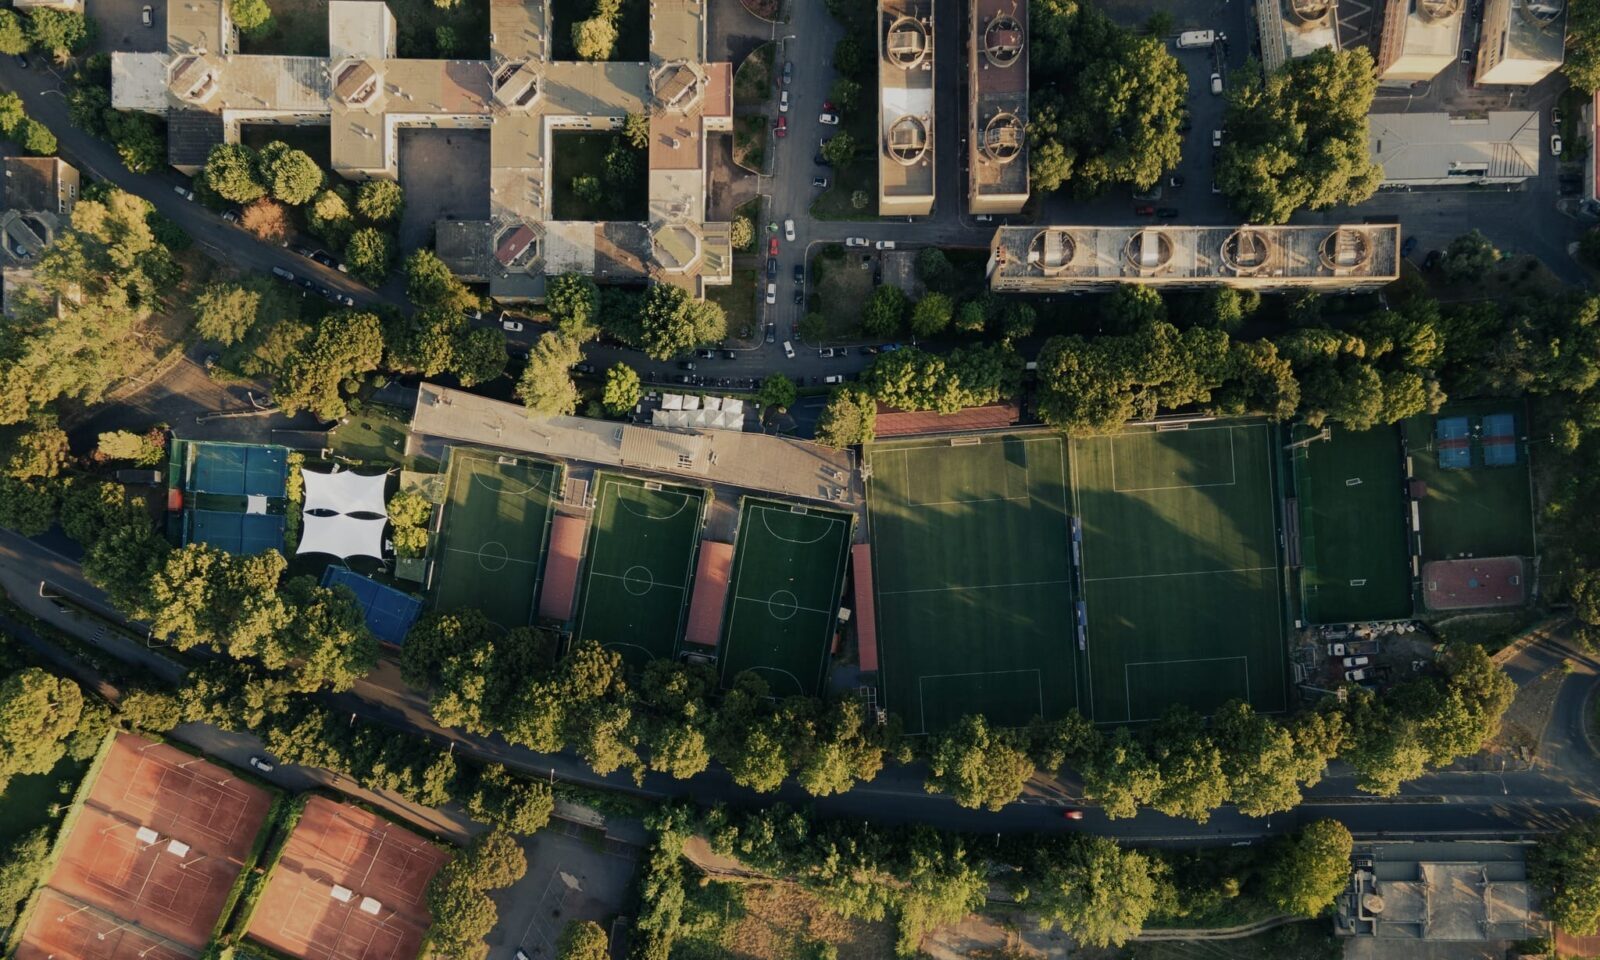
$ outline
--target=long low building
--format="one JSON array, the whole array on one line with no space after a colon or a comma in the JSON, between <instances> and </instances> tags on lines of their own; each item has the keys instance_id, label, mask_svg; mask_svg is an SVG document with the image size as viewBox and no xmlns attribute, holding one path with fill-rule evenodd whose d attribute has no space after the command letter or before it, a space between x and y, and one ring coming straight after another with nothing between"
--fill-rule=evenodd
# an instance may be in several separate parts
<instances>
[{"instance_id":1,"label":"long low building","mask_svg":"<svg viewBox=\"0 0 1600 960\"><path fill-rule=\"evenodd\" d=\"M1400 234L1397 224L1262 226L1022 226L998 228L993 238L987 272L991 288L998 292L1089 291L1126 283L1176 288L1235 287L1262 290L1320 289L1345 290L1379 287L1399 278Z\"/></svg>"},{"instance_id":2,"label":"long low building","mask_svg":"<svg viewBox=\"0 0 1600 960\"><path fill-rule=\"evenodd\" d=\"M1517 184L1537 175L1541 151L1539 113L1529 111L1511 111L1459 117L1445 113L1369 114L1369 149L1372 160L1384 167L1384 186L1436 186Z\"/></svg>"},{"instance_id":3,"label":"long low building","mask_svg":"<svg viewBox=\"0 0 1600 960\"><path fill-rule=\"evenodd\" d=\"M878 142L876 146L879 171L879 215L930 215L934 204L935 166L934 30L931 0L879 0L877 21L879 66Z\"/></svg>"}]
</instances>

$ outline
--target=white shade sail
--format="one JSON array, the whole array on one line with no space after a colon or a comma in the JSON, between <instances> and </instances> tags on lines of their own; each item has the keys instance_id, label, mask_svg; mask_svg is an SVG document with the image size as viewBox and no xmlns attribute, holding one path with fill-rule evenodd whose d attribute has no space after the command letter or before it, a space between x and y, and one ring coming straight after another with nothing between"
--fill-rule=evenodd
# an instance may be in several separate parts
<instances>
[{"instance_id":1,"label":"white shade sail","mask_svg":"<svg viewBox=\"0 0 1600 960\"><path fill-rule=\"evenodd\" d=\"M382 559L382 537L387 518L362 519L345 515L326 517L303 513L302 535L296 554L322 553L338 557L365 556Z\"/></svg>"},{"instance_id":2,"label":"white shade sail","mask_svg":"<svg viewBox=\"0 0 1600 960\"><path fill-rule=\"evenodd\" d=\"M301 469L305 492L304 510L326 510L341 514L356 513L371 513L382 517L387 515L384 494L387 478L387 474L362 475L349 471L323 473Z\"/></svg>"}]
</instances>

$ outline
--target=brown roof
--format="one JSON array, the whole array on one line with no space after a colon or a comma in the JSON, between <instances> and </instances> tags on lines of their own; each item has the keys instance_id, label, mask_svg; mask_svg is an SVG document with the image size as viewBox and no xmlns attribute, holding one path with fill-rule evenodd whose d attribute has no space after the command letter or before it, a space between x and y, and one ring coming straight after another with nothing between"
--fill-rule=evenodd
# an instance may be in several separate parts
<instances>
[{"instance_id":1,"label":"brown roof","mask_svg":"<svg viewBox=\"0 0 1600 960\"><path fill-rule=\"evenodd\" d=\"M728 543L707 540L701 543L687 630L685 638L687 642L715 648L719 641L731 576L734 547Z\"/></svg>"},{"instance_id":2,"label":"brown roof","mask_svg":"<svg viewBox=\"0 0 1600 960\"><path fill-rule=\"evenodd\" d=\"M1006 427L1016 423L1020 417L1020 410L1014 402L1006 402L964 409L952 414L941 414L935 411L904 411L878 404L875 435L880 438L958 432Z\"/></svg>"},{"instance_id":3,"label":"brown roof","mask_svg":"<svg viewBox=\"0 0 1600 960\"><path fill-rule=\"evenodd\" d=\"M59 206L58 191L58 161L55 157L45 158L6 157L4 163L4 208L25 212L56 212Z\"/></svg>"},{"instance_id":4,"label":"brown roof","mask_svg":"<svg viewBox=\"0 0 1600 960\"><path fill-rule=\"evenodd\" d=\"M495 251L495 257L503 265L508 266L516 260L528 247L534 239L534 232L524 223L512 231L501 240Z\"/></svg>"},{"instance_id":5,"label":"brown roof","mask_svg":"<svg viewBox=\"0 0 1600 960\"><path fill-rule=\"evenodd\" d=\"M851 550L854 575L855 606L853 619L856 625L859 666L862 673L878 671L878 650L876 634L875 600L871 556L871 545L862 543L854 545Z\"/></svg>"},{"instance_id":6,"label":"brown roof","mask_svg":"<svg viewBox=\"0 0 1600 960\"><path fill-rule=\"evenodd\" d=\"M547 567L540 595L539 616L564 622L571 619L576 594L582 549L587 529L587 521L580 517L558 514L553 519Z\"/></svg>"}]
</instances>

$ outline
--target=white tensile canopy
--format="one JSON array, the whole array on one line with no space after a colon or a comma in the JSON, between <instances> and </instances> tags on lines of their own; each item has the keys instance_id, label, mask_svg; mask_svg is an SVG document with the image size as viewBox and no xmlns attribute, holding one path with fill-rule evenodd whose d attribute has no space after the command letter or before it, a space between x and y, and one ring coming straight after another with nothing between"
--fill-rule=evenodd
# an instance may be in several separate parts
<instances>
[{"instance_id":1,"label":"white tensile canopy","mask_svg":"<svg viewBox=\"0 0 1600 960\"><path fill-rule=\"evenodd\" d=\"M316 516L307 512L302 514L302 532L297 554L321 553L339 557L365 556L382 559L382 537L387 518L362 519L346 515Z\"/></svg>"},{"instance_id":2,"label":"white tensile canopy","mask_svg":"<svg viewBox=\"0 0 1600 960\"><path fill-rule=\"evenodd\" d=\"M349 471L322 473L301 469L305 492L304 510L325 510L343 514L363 512L387 516L384 495L387 474L362 475Z\"/></svg>"}]
</instances>

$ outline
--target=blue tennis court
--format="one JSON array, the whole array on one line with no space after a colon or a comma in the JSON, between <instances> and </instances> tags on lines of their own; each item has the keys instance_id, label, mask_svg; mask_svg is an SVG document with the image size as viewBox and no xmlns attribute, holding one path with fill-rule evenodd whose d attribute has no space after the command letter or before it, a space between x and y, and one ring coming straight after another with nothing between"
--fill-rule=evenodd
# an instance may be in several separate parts
<instances>
[{"instance_id":1,"label":"blue tennis court","mask_svg":"<svg viewBox=\"0 0 1600 960\"><path fill-rule=\"evenodd\" d=\"M287 449L282 447L207 443L194 443L195 457L193 470L188 489L195 493L202 493L280 497L285 496L287 471Z\"/></svg>"},{"instance_id":2,"label":"blue tennis court","mask_svg":"<svg viewBox=\"0 0 1600 960\"><path fill-rule=\"evenodd\" d=\"M1506 466L1515 465L1518 461L1516 440L1512 437L1490 437L1486 436L1481 445L1481 453L1484 466Z\"/></svg>"},{"instance_id":3,"label":"blue tennis court","mask_svg":"<svg viewBox=\"0 0 1600 960\"><path fill-rule=\"evenodd\" d=\"M1451 417L1441 417L1436 419L1436 437L1440 440L1456 440L1470 438L1470 421L1468 417L1462 416L1453 416Z\"/></svg>"},{"instance_id":4,"label":"blue tennis court","mask_svg":"<svg viewBox=\"0 0 1600 960\"><path fill-rule=\"evenodd\" d=\"M231 513L202 510L190 512L190 529L185 542L201 542L234 555L251 555L271 549L283 550L285 543L285 517L280 515Z\"/></svg>"},{"instance_id":5,"label":"blue tennis court","mask_svg":"<svg viewBox=\"0 0 1600 960\"><path fill-rule=\"evenodd\" d=\"M329 565L321 581L324 587L344 586L354 592L362 608L367 627L380 641L396 646L400 646L421 612L422 601L418 598L355 573L346 568Z\"/></svg>"},{"instance_id":6,"label":"blue tennis court","mask_svg":"<svg viewBox=\"0 0 1600 960\"><path fill-rule=\"evenodd\" d=\"M1470 421L1468 417L1459 416L1437 418L1435 427L1437 455L1440 467L1446 469L1466 469L1472 466L1472 445Z\"/></svg>"}]
</instances>

